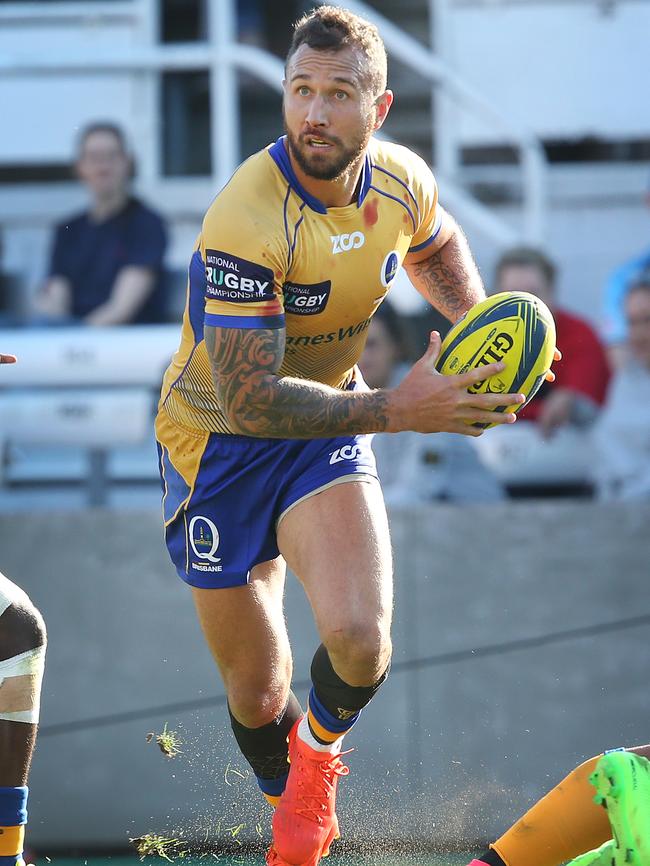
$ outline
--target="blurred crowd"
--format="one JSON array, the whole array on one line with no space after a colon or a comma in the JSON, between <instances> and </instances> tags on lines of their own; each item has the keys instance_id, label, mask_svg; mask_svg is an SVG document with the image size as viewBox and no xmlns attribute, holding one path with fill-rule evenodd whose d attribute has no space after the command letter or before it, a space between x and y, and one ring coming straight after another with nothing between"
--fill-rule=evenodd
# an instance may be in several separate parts
<instances>
[{"instance_id":1,"label":"blurred crowd","mask_svg":"<svg viewBox=\"0 0 650 866\"><path fill-rule=\"evenodd\" d=\"M521 411L516 428L489 430L478 440L447 434L423 435L412 433L375 436L375 449L388 503L400 504L428 501L494 501L524 490L503 467L534 458L541 481L546 468L562 492L577 492L552 474L555 467L587 458L592 470L589 484L579 492L611 499L650 498L650 248L618 267L600 293L601 315L580 316L566 309L558 296L556 267L545 251L520 246L503 252L487 285L489 292L524 291L540 297L553 312L562 359L554 365L555 383L545 382L536 397ZM63 218L53 229L47 273L26 314L24 301L16 308L11 277L0 270L0 322L6 326L50 327L74 325L92 327L170 322L171 290L166 279L165 258L168 232L163 217L131 192L136 168L124 132L112 122L94 122L81 131L77 140L73 171L87 193L87 209ZM386 300L373 318L360 367L370 387L394 387L423 348L423 340L432 324L444 334L451 324L431 311L405 318ZM602 320L600 332L587 321Z\"/></svg>"}]
</instances>

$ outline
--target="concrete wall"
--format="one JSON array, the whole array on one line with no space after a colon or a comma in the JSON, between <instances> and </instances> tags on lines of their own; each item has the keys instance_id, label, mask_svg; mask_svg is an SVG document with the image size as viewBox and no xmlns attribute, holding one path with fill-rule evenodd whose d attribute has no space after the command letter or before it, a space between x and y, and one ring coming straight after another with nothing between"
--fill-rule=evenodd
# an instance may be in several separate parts
<instances>
[{"instance_id":1,"label":"concrete wall","mask_svg":"<svg viewBox=\"0 0 650 866\"><path fill-rule=\"evenodd\" d=\"M352 775L342 783L340 816L345 831L372 839L411 837L448 844L492 837L576 763L604 748L648 740L650 603L648 596L650 506L619 507L569 503L513 504L485 508L435 506L391 515L397 565L394 673L350 737ZM147 831L215 839L243 821L253 837L258 823L267 835L270 818L230 740L221 686L194 618L189 592L174 575L166 557L156 512L80 512L3 516L0 525L0 558L4 571L28 590L47 618L50 641L43 700L42 729L31 777L30 840L39 850L69 845L116 847ZM295 654L296 690L304 700L309 663L316 641L309 611L295 579L288 581L287 614ZM144 739L149 731L161 731L166 721L183 739L183 753L171 762ZM607 631L589 627L619 621L626 625Z\"/></svg>"}]
</instances>

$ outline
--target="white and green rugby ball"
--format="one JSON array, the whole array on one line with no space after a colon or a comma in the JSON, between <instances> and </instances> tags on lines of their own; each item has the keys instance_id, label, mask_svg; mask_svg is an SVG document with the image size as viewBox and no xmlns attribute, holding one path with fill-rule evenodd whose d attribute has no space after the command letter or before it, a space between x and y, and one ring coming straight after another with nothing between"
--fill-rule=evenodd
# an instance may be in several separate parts
<instances>
[{"instance_id":1,"label":"white and green rugby ball","mask_svg":"<svg viewBox=\"0 0 650 866\"><path fill-rule=\"evenodd\" d=\"M505 370L468 389L472 393L523 393L526 397L526 404L498 407L494 412L517 412L532 399L544 380L552 364L556 341L555 323L548 307L537 296L522 292L503 292L487 298L475 305L453 326L444 339L436 366L441 374L459 374L498 361L505 362ZM485 429L494 424L476 424Z\"/></svg>"}]
</instances>

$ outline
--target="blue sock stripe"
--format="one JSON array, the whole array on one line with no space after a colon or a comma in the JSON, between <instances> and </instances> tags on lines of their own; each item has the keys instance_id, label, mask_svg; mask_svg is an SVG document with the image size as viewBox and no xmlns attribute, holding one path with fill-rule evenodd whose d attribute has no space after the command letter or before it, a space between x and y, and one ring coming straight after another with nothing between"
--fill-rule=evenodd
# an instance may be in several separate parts
<instances>
[{"instance_id":1,"label":"blue sock stripe","mask_svg":"<svg viewBox=\"0 0 650 866\"><path fill-rule=\"evenodd\" d=\"M275 779L264 779L259 777L255 777L259 786L263 793L273 796L280 796L285 789L288 776L288 772L284 775Z\"/></svg>"},{"instance_id":2,"label":"blue sock stripe","mask_svg":"<svg viewBox=\"0 0 650 866\"><path fill-rule=\"evenodd\" d=\"M347 720L341 720L328 711L326 707L321 703L317 696L313 686L309 695L309 708L317 720L325 729L334 733L344 733L352 727L360 715L360 711L356 713Z\"/></svg>"},{"instance_id":3,"label":"blue sock stripe","mask_svg":"<svg viewBox=\"0 0 650 866\"><path fill-rule=\"evenodd\" d=\"M25 786L21 787L0 787L0 826L8 827L22 825L27 823L27 808L28 788Z\"/></svg>"}]
</instances>

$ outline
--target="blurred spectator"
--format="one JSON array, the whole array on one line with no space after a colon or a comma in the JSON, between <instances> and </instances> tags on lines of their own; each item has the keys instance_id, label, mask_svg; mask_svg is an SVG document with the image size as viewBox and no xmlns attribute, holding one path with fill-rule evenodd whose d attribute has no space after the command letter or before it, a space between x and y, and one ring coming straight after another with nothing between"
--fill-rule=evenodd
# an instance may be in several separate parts
<instances>
[{"instance_id":1,"label":"blurred spectator","mask_svg":"<svg viewBox=\"0 0 650 866\"><path fill-rule=\"evenodd\" d=\"M586 321L557 306L555 287L556 268L548 257L533 248L520 247L506 252L499 260L496 270L495 291L531 292L545 302L556 320L557 344L563 355L562 360L553 364L556 379L553 384L544 382L535 398L518 413L520 419L536 422L542 435L547 438L564 425L586 426L594 421L604 401L610 374L605 350L594 330Z\"/></svg>"},{"instance_id":2,"label":"blurred spectator","mask_svg":"<svg viewBox=\"0 0 650 866\"><path fill-rule=\"evenodd\" d=\"M467 502L493 501L504 498L503 490L495 479L480 462L471 441L461 436L447 433L423 434L407 431L394 434L376 434L372 443L385 498L388 505L407 504L436 500ZM395 387L409 369L401 320L388 301L384 301L371 322L364 352L359 363L363 375L370 388Z\"/></svg>"},{"instance_id":3,"label":"blurred spectator","mask_svg":"<svg viewBox=\"0 0 650 866\"><path fill-rule=\"evenodd\" d=\"M626 322L625 298L628 289L642 274L650 269L650 246L644 252L618 266L610 275L604 289L603 306L603 335L608 348L609 357L613 367L617 368L624 364L627 333ZM646 202L650 207L650 188L646 193Z\"/></svg>"},{"instance_id":4,"label":"blurred spectator","mask_svg":"<svg viewBox=\"0 0 650 866\"><path fill-rule=\"evenodd\" d=\"M624 299L624 308L628 335L627 346L627 359L623 367L614 376L605 407L594 428L594 439L597 451L596 469L599 492L603 498L629 499L650 498L650 270L632 283Z\"/></svg>"},{"instance_id":5,"label":"blurred spectator","mask_svg":"<svg viewBox=\"0 0 650 866\"><path fill-rule=\"evenodd\" d=\"M91 194L89 210L60 222L55 231L48 279L36 303L39 322L66 324L76 322L97 326L164 321L165 295L163 281L163 261L166 243L166 229L160 216L130 194L130 179L134 170L122 130L114 124L101 122L89 125L80 134L76 173Z\"/></svg>"}]
</instances>

